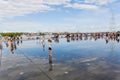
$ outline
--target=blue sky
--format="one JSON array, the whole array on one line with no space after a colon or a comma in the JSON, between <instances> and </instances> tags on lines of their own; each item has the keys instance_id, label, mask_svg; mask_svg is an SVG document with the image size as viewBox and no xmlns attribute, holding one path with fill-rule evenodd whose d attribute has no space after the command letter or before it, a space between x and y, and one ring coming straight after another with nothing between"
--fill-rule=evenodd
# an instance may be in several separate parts
<instances>
[{"instance_id":1,"label":"blue sky","mask_svg":"<svg viewBox=\"0 0 120 80\"><path fill-rule=\"evenodd\" d=\"M115 27L114 28L115 32L116 31L120 30L120 22L119 24L120 18L120 1L118 0L0 0L0 32L13 31L24 32L39 32L37 31L46 32L60 32L64 31L73 32L92 32L105 31L109 31L111 26ZM115 22L115 24L113 25L111 24L112 20L111 17L112 17L112 13L113 13L115 20L112 21Z\"/></svg>"}]
</instances>

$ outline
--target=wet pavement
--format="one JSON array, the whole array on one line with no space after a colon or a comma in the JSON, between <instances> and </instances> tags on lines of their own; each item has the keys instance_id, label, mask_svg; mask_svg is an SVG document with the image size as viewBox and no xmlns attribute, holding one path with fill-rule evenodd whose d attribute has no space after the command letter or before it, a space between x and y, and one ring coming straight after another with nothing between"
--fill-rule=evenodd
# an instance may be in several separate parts
<instances>
[{"instance_id":1,"label":"wet pavement","mask_svg":"<svg viewBox=\"0 0 120 80\"><path fill-rule=\"evenodd\" d=\"M7 48L4 42L3 44L3 48L1 53L0 54L0 80L120 80L120 53L119 46L120 48L120 43L114 41L110 41L108 44L102 39L96 41L92 40L78 40L67 42L66 38L61 38L63 39L59 39L59 43L57 40L57 42L53 40L52 45L52 50L48 50L49 44L46 39L44 42L40 40L35 40L23 41L22 43L16 44L16 49L12 49L14 50L12 52L11 49L10 44Z\"/></svg>"}]
</instances>

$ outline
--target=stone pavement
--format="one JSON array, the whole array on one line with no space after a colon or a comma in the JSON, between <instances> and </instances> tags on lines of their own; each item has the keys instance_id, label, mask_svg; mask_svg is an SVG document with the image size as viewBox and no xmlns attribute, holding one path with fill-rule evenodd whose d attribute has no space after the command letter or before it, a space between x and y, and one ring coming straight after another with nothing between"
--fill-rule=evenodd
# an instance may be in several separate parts
<instances>
[{"instance_id":1,"label":"stone pavement","mask_svg":"<svg viewBox=\"0 0 120 80\"><path fill-rule=\"evenodd\" d=\"M0 80L59 80L59 78L58 77L62 75L67 75L68 73L67 71L72 69L68 69L70 68L59 64L56 64L56 68L55 69L54 64L49 64L49 63L48 59L43 58L39 59L41 58L36 58L35 56L35 58L31 56L26 56L24 53L20 52L22 54L11 54L10 52L3 50L1 54L0 52ZM54 71L50 70L51 66L53 68L54 66Z\"/></svg>"}]
</instances>

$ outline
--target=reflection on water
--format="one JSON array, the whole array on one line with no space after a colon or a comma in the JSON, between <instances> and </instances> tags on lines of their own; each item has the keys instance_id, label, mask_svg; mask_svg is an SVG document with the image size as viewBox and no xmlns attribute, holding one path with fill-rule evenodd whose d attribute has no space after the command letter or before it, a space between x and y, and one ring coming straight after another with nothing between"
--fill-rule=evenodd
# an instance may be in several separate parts
<instances>
[{"instance_id":1,"label":"reflection on water","mask_svg":"<svg viewBox=\"0 0 120 80\"><path fill-rule=\"evenodd\" d=\"M18 38L20 37L10 37L10 39L6 38L5 38L3 42L5 43L6 48L10 48L11 53L14 54L14 52L21 43L22 46L22 37Z\"/></svg>"},{"instance_id":2,"label":"reflection on water","mask_svg":"<svg viewBox=\"0 0 120 80\"><path fill-rule=\"evenodd\" d=\"M2 49L0 52L0 66L1 68L1 63L2 53Z\"/></svg>"},{"instance_id":3,"label":"reflection on water","mask_svg":"<svg viewBox=\"0 0 120 80\"><path fill-rule=\"evenodd\" d=\"M52 40L50 39L48 39L49 46L48 50L49 58L49 64L50 66L49 71L52 71L53 70L52 61Z\"/></svg>"},{"instance_id":4,"label":"reflection on water","mask_svg":"<svg viewBox=\"0 0 120 80\"><path fill-rule=\"evenodd\" d=\"M2 40L0 40L0 67L1 69L1 65L2 55L2 48L3 48L2 44Z\"/></svg>"},{"instance_id":5,"label":"reflection on water","mask_svg":"<svg viewBox=\"0 0 120 80\"><path fill-rule=\"evenodd\" d=\"M10 40L10 44L9 42L6 43L10 46L8 46L4 47L4 53L3 57L2 67L6 66L8 68L3 69L2 73L3 72L4 72L2 76L1 75L0 78L4 80L8 77L12 76L11 79L19 80L23 78L25 79L23 80L47 80L51 79L60 80L119 80L120 78L120 52L119 48L120 44L119 41L120 37L112 37L105 35L107 36L89 36L85 34L76 35L78 34L70 36L68 35L64 37L52 37L51 39L47 39L43 36L37 40L33 40L23 41L22 45L20 45L21 43L20 39ZM19 72L25 73L15 79L16 76L15 73L18 73L19 76ZM15 55L10 56L8 51L10 51ZM8 75L6 74L11 73L11 75L6 77L7 76L3 76L4 75ZM36 41L40 43L36 44ZM18 44L17 40L18 42L19 40L19 46ZM43 79L43 75L45 76ZM13 58L10 57L15 57ZM54 61L54 66L53 64ZM13 66L11 67L8 66Z\"/></svg>"},{"instance_id":6,"label":"reflection on water","mask_svg":"<svg viewBox=\"0 0 120 80\"><path fill-rule=\"evenodd\" d=\"M52 49L49 48L49 64L50 66L49 71L52 71L53 70L52 61Z\"/></svg>"},{"instance_id":7,"label":"reflection on water","mask_svg":"<svg viewBox=\"0 0 120 80\"><path fill-rule=\"evenodd\" d=\"M12 41L10 44L10 49L12 53L13 55L14 53L14 47Z\"/></svg>"},{"instance_id":8,"label":"reflection on water","mask_svg":"<svg viewBox=\"0 0 120 80\"><path fill-rule=\"evenodd\" d=\"M2 55L3 44L2 46L2 40L0 38L0 51Z\"/></svg>"},{"instance_id":9,"label":"reflection on water","mask_svg":"<svg viewBox=\"0 0 120 80\"><path fill-rule=\"evenodd\" d=\"M43 46L43 51L45 51L45 36L43 36L41 40L42 48Z\"/></svg>"}]
</instances>

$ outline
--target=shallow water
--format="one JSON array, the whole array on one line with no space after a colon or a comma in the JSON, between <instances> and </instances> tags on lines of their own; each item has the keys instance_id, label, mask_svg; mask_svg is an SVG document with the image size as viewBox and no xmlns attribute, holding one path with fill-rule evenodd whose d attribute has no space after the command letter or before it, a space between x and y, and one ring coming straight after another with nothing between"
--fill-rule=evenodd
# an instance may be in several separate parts
<instances>
[{"instance_id":1,"label":"shallow water","mask_svg":"<svg viewBox=\"0 0 120 80\"><path fill-rule=\"evenodd\" d=\"M3 48L0 59L1 60L0 65L0 80L120 80L120 51L119 46L120 48L120 43L115 41L108 41L110 42L106 44L106 41L103 39L96 40L96 41L92 39L93 40L82 40L76 39L69 42L68 43L66 38L60 38L57 42L53 40L52 45L52 50L48 50L48 47L49 45L47 41L43 42L40 40L33 40L23 41L22 43L16 44L17 48L15 51L14 49L12 53L10 50L10 44L7 48L3 42ZM41 45L44 44L46 45Z\"/></svg>"}]
</instances>

